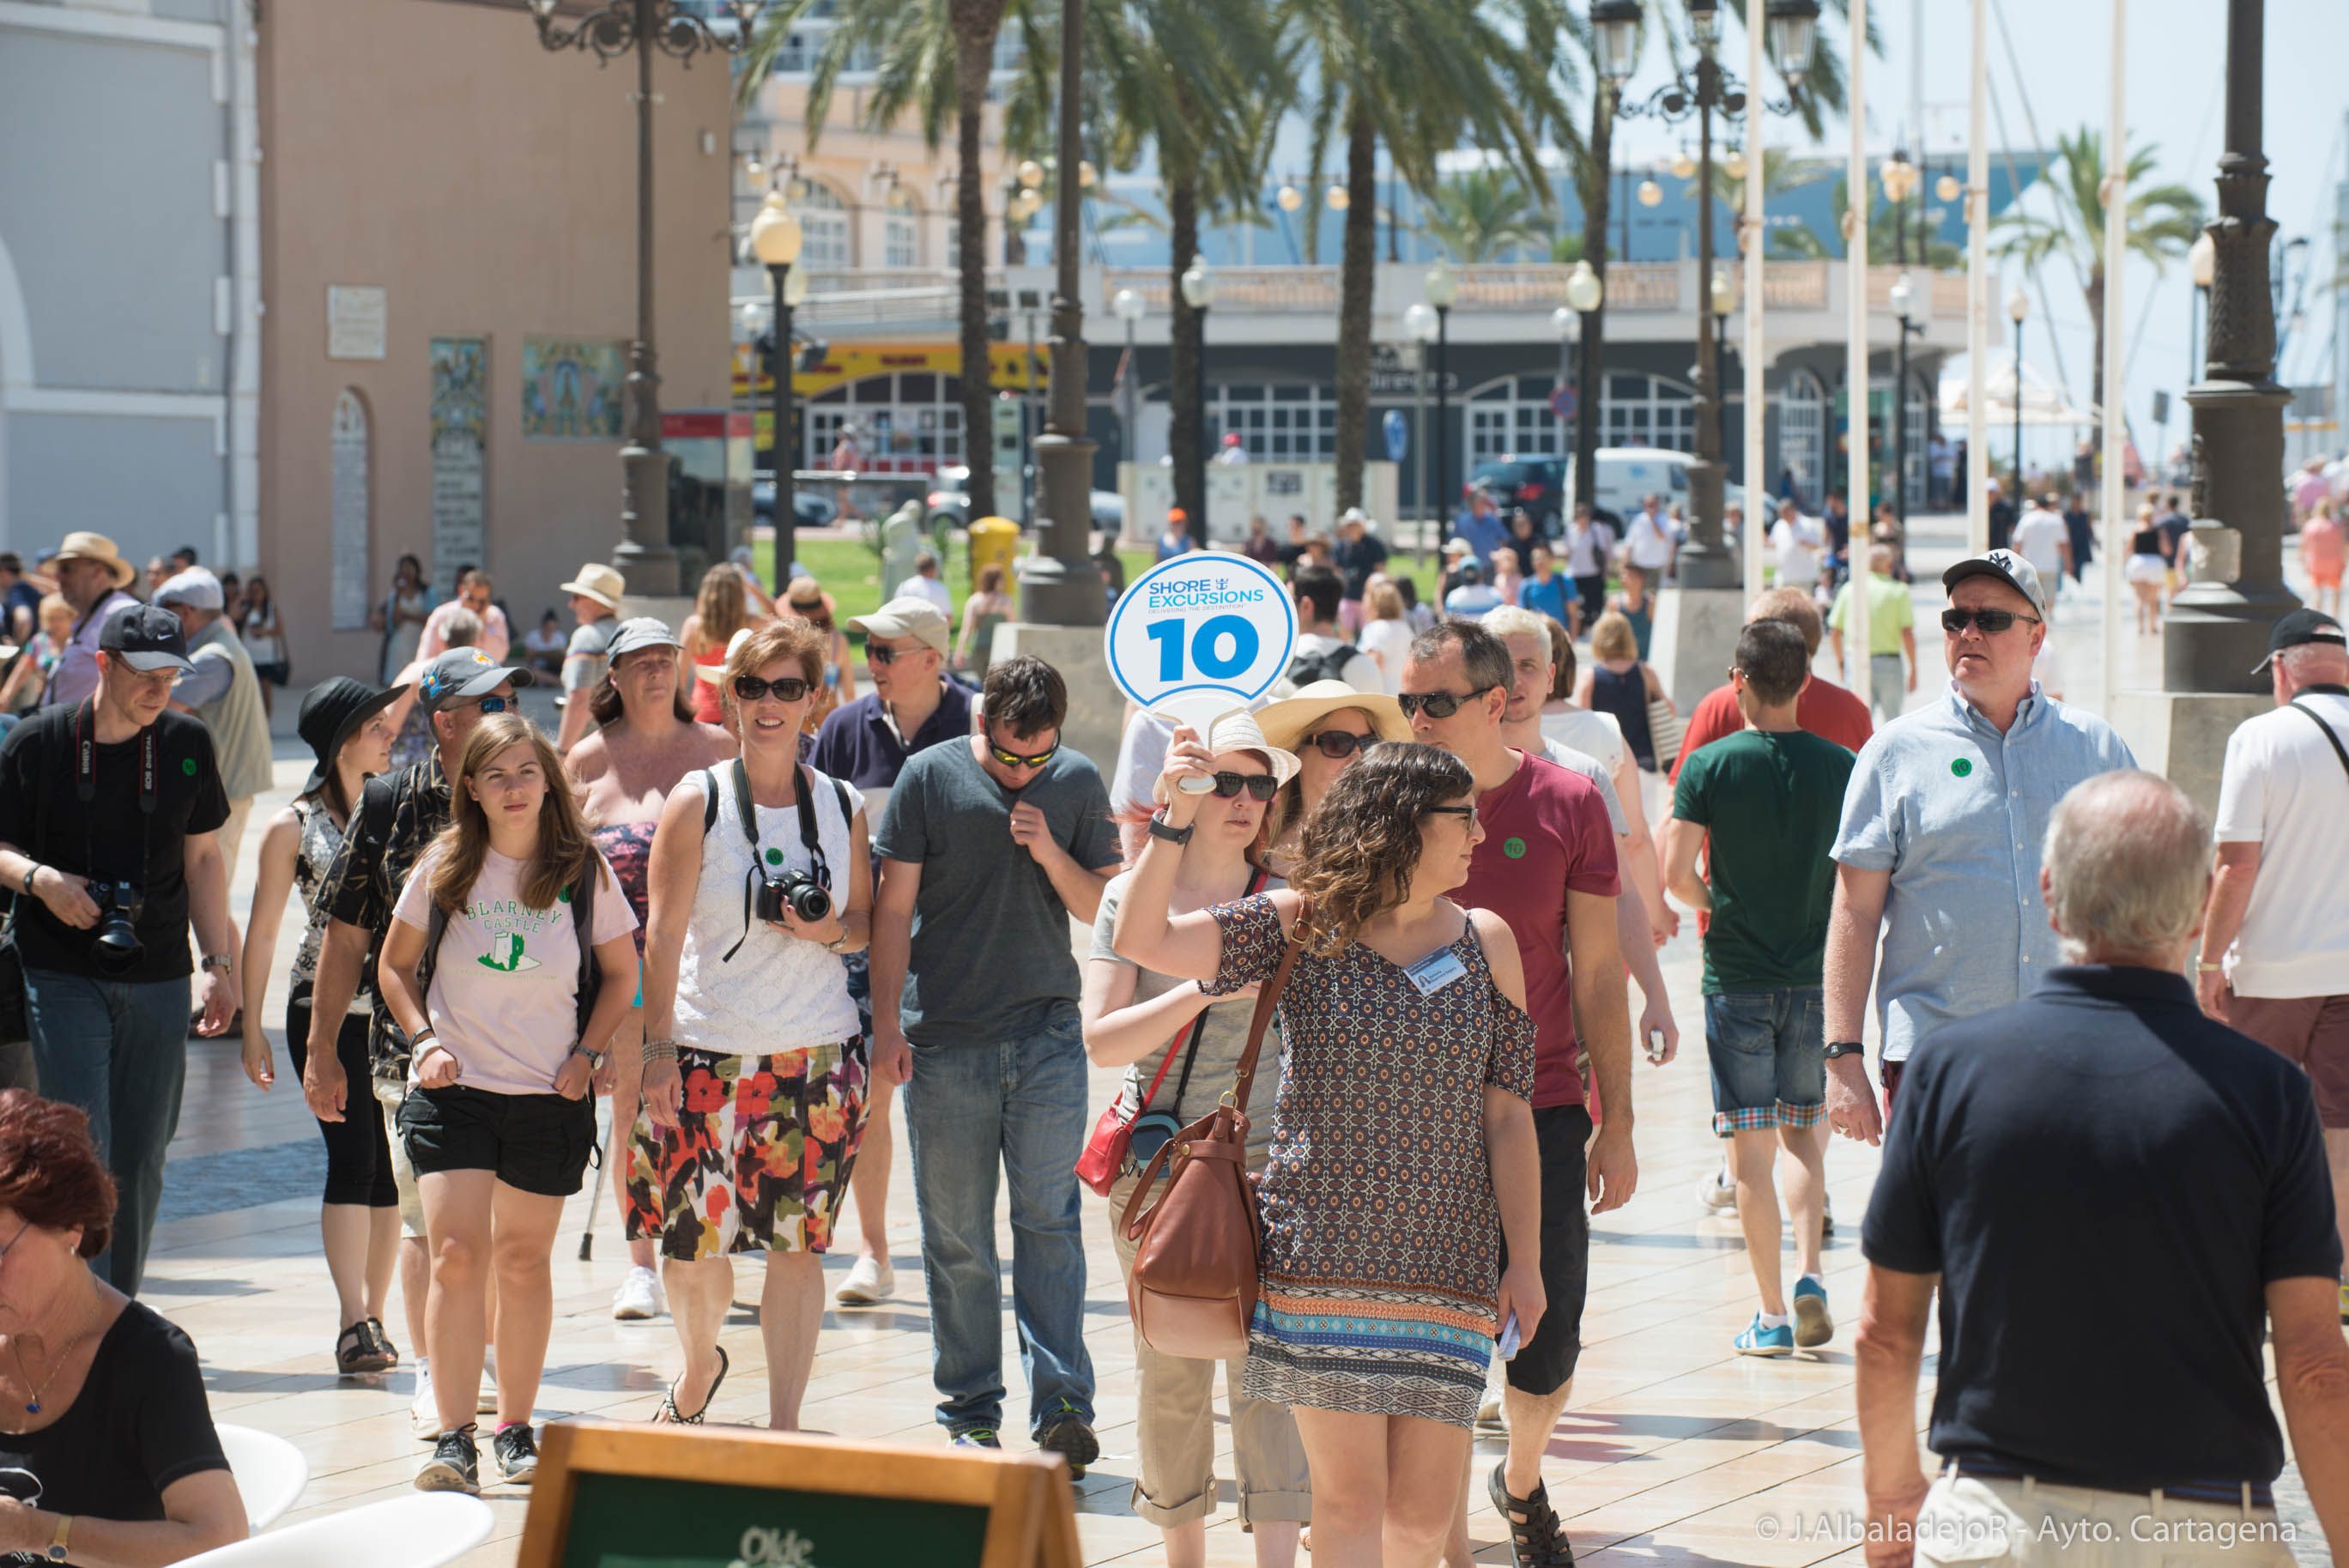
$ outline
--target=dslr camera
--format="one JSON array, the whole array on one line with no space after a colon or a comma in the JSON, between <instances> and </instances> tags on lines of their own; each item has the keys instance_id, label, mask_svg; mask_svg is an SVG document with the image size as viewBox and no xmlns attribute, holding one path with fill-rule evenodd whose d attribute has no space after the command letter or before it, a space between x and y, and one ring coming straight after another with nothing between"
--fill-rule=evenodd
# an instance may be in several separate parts
<instances>
[{"instance_id":1,"label":"dslr camera","mask_svg":"<svg viewBox=\"0 0 2349 1568\"><path fill-rule=\"evenodd\" d=\"M133 925L143 911L143 894L129 881L90 881L86 891L100 911L93 946L99 965L111 969L128 968L142 956L143 946Z\"/></svg>"},{"instance_id":2,"label":"dslr camera","mask_svg":"<svg viewBox=\"0 0 2349 1568\"><path fill-rule=\"evenodd\" d=\"M756 892L755 907L760 920L780 923L787 907L801 921L811 923L823 920L832 911L833 902L825 885L810 872L792 868L778 874L768 874L763 871Z\"/></svg>"}]
</instances>

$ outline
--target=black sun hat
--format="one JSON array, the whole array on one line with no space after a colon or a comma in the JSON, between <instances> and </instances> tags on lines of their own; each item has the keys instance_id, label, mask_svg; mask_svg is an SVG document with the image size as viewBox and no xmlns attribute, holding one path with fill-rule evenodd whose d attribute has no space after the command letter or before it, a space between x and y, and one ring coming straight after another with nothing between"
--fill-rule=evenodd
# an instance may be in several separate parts
<instances>
[{"instance_id":1,"label":"black sun hat","mask_svg":"<svg viewBox=\"0 0 2349 1568\"><path fill-rule=\"evenodd\" d=\"M409 689L403 685L382 689L351 677L336 676L311 687L302 699L296 733L312 748L316 762L300 791L305 795L320 789L333 771L335 759L341 748L367 720L387 707Z\"/></svg>"}]
</instances>

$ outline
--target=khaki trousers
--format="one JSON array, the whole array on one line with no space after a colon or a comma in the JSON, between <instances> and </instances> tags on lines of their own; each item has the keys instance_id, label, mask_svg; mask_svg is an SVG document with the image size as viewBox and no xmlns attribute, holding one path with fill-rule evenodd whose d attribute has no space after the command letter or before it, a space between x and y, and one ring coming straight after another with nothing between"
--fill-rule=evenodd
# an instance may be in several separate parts
<instances>
[{"instance_id":1,"label":"khaki trousers","mask_svg":"<svg viewBox=\"0 0 2349 1568\"><path fill-rule=\"evenodd\" d=\"M2294 1557L2273 1509L2242 1504L2219 1504L1969 1475L1953 1466L1935 1480L1916 1520L1916 1563L1942 1568L2293 1568Z\"/></svg>"}]
</instances>

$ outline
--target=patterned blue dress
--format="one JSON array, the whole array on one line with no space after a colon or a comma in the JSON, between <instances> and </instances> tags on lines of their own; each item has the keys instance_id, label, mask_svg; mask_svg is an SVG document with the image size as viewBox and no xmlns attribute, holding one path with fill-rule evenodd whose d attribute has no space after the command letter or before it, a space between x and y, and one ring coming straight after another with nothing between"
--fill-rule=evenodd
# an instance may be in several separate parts
<instances>
[{"instance_id":1,"label":"patterned blue dress","mask_svg":"<svg viewBox=\"0 0 2349 1568\"><path fill-rule=\"evenodd\" d=\"M1483 1089L1491 1084L1529 1100L1534 1089L1535 1024L1498 990L1472 926L1451 946L1466 973L1425 996L1397 965L1358 942L1330 958L1301 955L1279 1006L1284 1052L1270 1156L1258 1182L1265 1225L1261 1283L1242 1385L1248 1397L1295 1406L1473 1425L1495 1336L1500 1226L1483 1128ZM1215 908L1223 936L1219 972L1206 990L1220 995L1273 976L1285 947L1271 900L1261 894Z\"/></svg>"}]
</instances>

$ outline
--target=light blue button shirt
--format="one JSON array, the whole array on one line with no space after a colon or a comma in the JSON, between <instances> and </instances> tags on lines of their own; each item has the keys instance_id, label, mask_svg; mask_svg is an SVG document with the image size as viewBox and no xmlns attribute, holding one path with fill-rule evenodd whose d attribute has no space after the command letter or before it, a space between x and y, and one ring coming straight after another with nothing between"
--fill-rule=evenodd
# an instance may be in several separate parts
<instances>
[{"instance_id":1,"label":"light blue button shirt","mask_svg":"<svg viewBox=\"0 0 2349 1568\"><path fill-rule=\"evenodd\" d=\"M1879 728L1857 755L1832 857L1841 865L1890 872L1876 986L1884 1059L1899 1061L1940 1026L2017 1002L2061 956L2038 885L2043 843L2054 806L2072 787L2097 774L2137 766L2128 748L2101 717L2044 696L2036 682L2004 736L1951 686L1942 700L1905 714Z\"/></svg>"}]
</instances>

